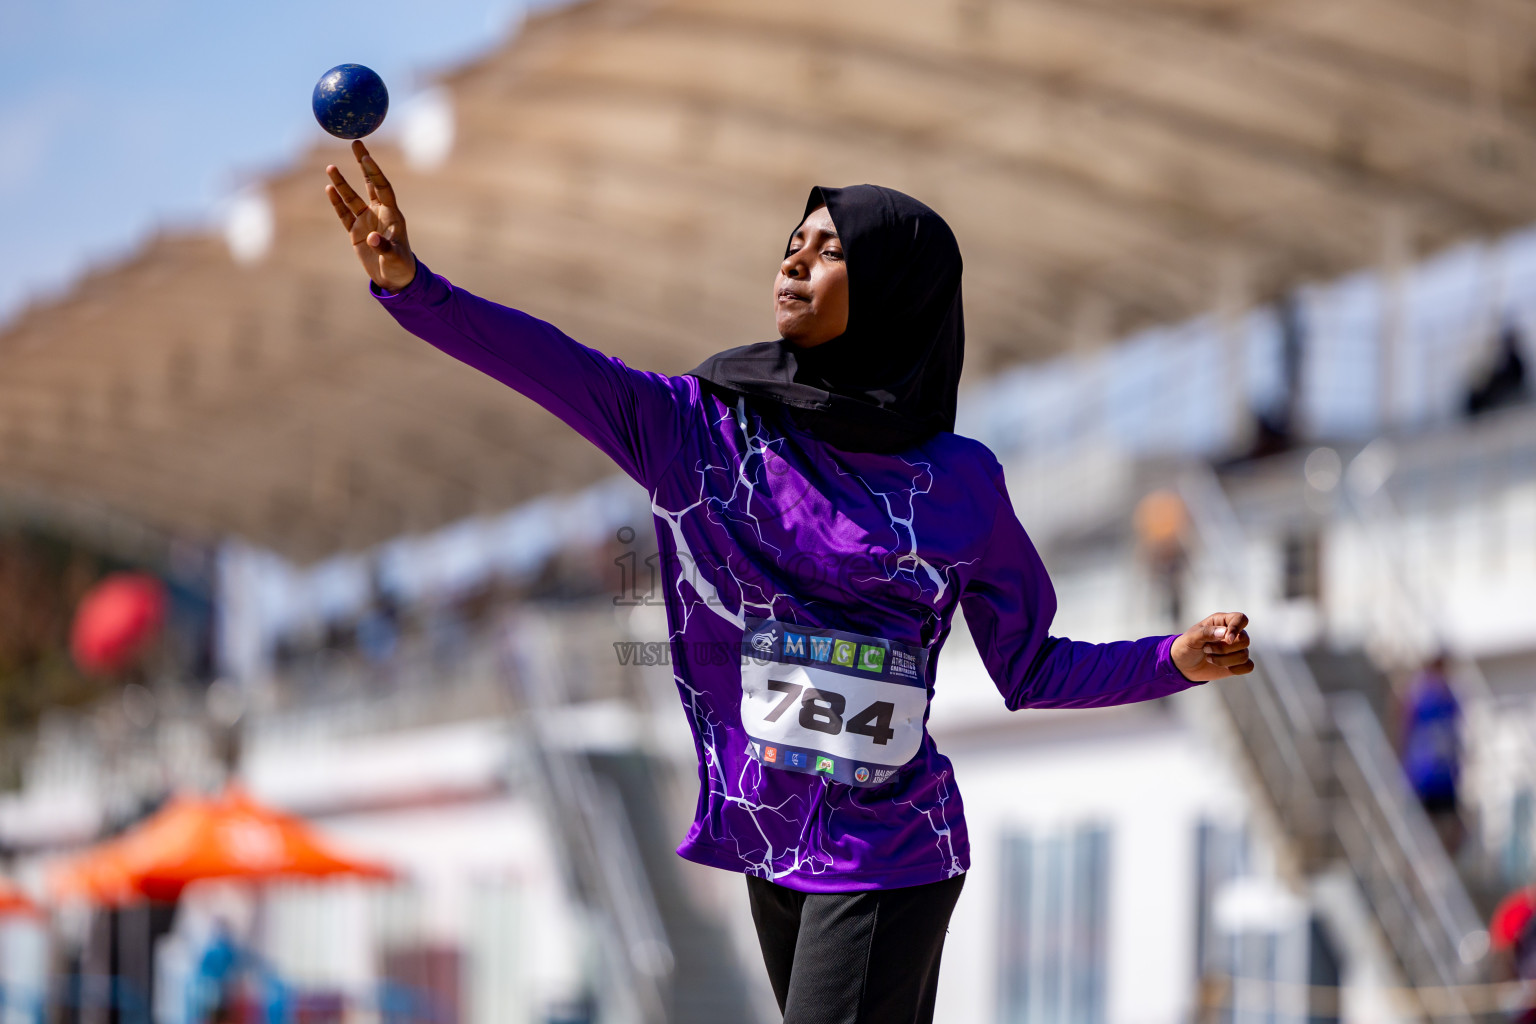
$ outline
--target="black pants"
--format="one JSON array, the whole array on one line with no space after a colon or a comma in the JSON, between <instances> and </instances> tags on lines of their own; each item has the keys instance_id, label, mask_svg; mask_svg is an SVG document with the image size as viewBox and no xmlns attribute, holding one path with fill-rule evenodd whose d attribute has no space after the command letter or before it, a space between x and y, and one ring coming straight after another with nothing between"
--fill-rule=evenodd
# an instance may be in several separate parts
<instances>
[{"instance_id":1,"label":"black pants","mask_svg":"<svg viewBox=\"0 0 1536 1024\"><path fill-rule=\"evenodd\" d=\"M942 950L949 920L963 885L964 874L944 881L907 888L828 894L804 894L753 876L746 877L750 904L769 978L786 1024L932 1024Z\"/></svg>"}]
</instances>

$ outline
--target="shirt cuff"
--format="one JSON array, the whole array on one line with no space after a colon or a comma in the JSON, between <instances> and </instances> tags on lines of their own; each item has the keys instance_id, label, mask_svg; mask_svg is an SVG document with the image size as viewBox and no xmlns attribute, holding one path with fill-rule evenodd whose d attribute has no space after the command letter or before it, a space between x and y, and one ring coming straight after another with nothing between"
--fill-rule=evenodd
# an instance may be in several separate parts
<instances>
[{"instance_id":1,"label":"shirt cuff","mask_svg":"<svg viewBox=\"0 0 1536 1024\"><path fill-rule=\"evenodd\" d=\"M427 286L427 281L433 274L418 257L416 263L416 272L411 282L403 289L398 292L391 293L381 288L370 279L369 284L369 289L374 298L384 303L391 303L402 299L407 300L417 297Z\"/></svg>"},{"instance_id":2,"label":"shirt cuff","mask_svg":"<svg viewBox=\"0 0 1536 1024\"><path fill-rule=\"evenodd\" d=\"M1157 650L1156 667L1158 675L1172 675L1185 680L1192 685L1198 685L1197 681L1188 679L1177 666L1171 655L1171 647L1181 634L1173 634L1165 637L1159 642Z\"/></svg>"}]
</instances>

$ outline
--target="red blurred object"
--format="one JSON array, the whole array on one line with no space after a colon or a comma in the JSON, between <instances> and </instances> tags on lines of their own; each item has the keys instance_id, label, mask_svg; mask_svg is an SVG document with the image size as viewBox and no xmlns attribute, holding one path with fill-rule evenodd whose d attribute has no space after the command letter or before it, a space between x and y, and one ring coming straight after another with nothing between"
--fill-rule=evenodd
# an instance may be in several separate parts
<instances>
[{"instance_id":1,"label":"red blurred object","mask_svg":"<svg viewBox=\"0 0 1536 1024\"><path fill-rule=\"evenodd\" d=\"M1512 949L1536 915L1536 890L1527 887L1516 891L1505 898L1496 909L1492 917L1489 928L1491 945L1494 950Z\"/></svg>"},{"instance_id":2,"label":"red blurred object","mask_svg":"<svg viewBox=\"0 0 1536 1024\"><path fill-rule=\"evenodd\" d=\"M154 639L164 622L166 606L165 588L159 580L145 573L117 573L107 577L85 595L76 612L71 639L71 648L77 664L87 673L113 674L130 664Z\"/></svg>"}]
</instances>

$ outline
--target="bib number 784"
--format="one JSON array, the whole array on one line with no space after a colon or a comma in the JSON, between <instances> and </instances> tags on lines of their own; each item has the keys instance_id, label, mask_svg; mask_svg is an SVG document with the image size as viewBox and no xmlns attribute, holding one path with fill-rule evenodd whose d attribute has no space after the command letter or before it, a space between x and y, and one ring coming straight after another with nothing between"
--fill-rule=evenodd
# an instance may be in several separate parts
<instances>
[{"instance_id":1,"label":"bib number 784","mask_svg":"<svg viewBox=\"0 0 1536 1024\"><path fill-rule=\"evenodd\" d=\"M771 679L767 682L768 689L785 695L763 719L768 722L777 722L798 699L800 706L797 720L802 728L831 735L843 732L869 737L874 744L884 746L896 735L890 724L895 711L895 704L885 701L875 701L848 719L843 718L848 701L843 694L824 688L811 687L785 680Z\"/></svg>"}]
</instances>

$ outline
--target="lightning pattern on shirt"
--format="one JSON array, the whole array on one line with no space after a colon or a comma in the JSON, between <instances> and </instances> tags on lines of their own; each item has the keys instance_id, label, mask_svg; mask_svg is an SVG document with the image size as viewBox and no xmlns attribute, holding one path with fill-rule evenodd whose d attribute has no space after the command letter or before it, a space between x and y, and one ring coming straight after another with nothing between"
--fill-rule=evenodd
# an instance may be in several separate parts
<instances>
[{"instance_id":1,"label":"lightning pattern on shirt","mask_svg":"<svg viewBox=\"0 0 1536 1024\"><path fill-rule=\"evenodd\" d=\"M818 874L832 867L833 859L820 842L826 831L817 817L834 815L848 795L846 787L816 775L808 794L793 793L774 803L761 799L765 769L755 758L743 731L726 729L708 695L674 671L674 680L693 724L710 799L723 805L723 812L708 819L718 832L709 838L734 849L746 872L772 880L792 874ZM760 584L738 575L728 561L704 565L688 543L684 527L689 516L705 516L716 528L729 520L748 528L759 549L783 558L783 552L769 541L758 514L782 516L784 506L753 500L770 487L768 460L783 438L764 434L760 423L750 429L740 406L734 416L746 446L737 454L717 448L729 461L728 466L702 462L695 469L700 484L694 500L677 510L665 509L652 494L651 511L673 544L671 591L677 595L677 617L668 619L672 643L684 641L694 612L706 609L738 629L745 629L747 616L795 618L795 595L767 591ZM908 461L913 473L905 489L880 490L851 473L885 510L895 540L884 560L886 575L860 581L908 582L920 596L937 605L948 591L955 566L943 570L920 555L916 523L918 499L929 491L933 478L930 464ZM936 853L947 878L965 871L945 810L950 798L947 770L935 782L936 801L930 807L902 800L933 829ZM736 757L722 757L721 743L737 743ZM774 837L786 835L786 828L794 829L795 842L775 844ZM730 483L713 494L710 484ZM720 425L734 417L727 410Z\"/></svg>"}]
</instances>

